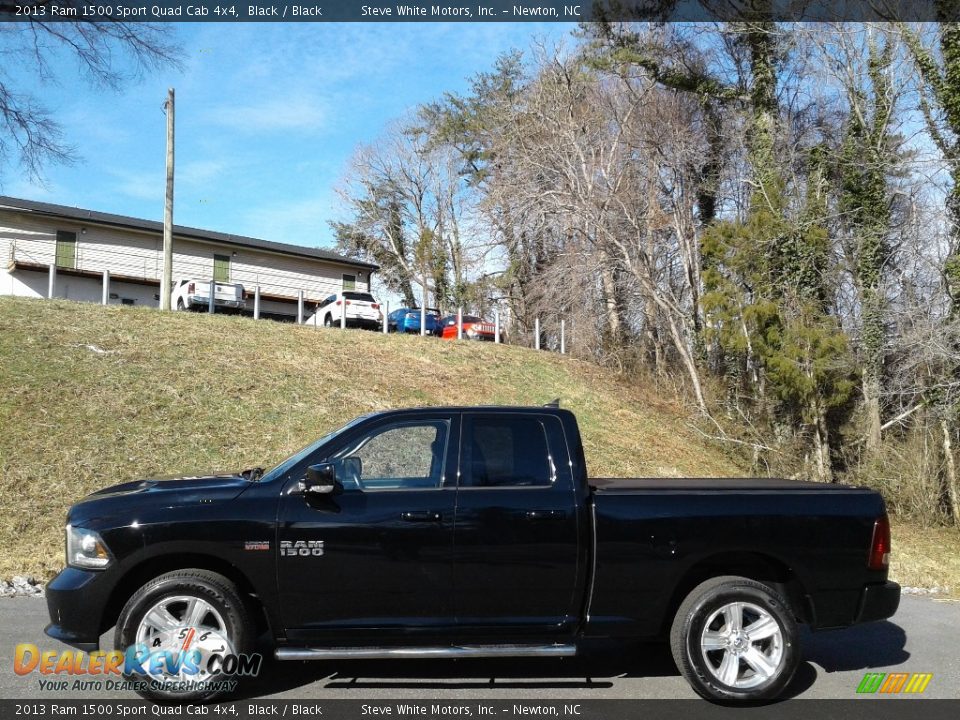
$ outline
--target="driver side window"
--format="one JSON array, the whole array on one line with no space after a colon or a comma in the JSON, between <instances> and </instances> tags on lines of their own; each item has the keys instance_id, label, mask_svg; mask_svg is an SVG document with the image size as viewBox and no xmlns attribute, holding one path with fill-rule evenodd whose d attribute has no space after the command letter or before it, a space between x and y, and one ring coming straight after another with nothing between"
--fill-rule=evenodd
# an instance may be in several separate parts
<instances>
[{"instance_id":1,"label":"driver side window","mask_svg":"<svg viewBox=\"0 0 960 720\"><path fill-rule=\"evenodd\" d=\"M449 433L448 422L444 420L432 420L394 423L380 428L352 443L336 455L337 473L346 486L358 486L365 490L425 489L441 487Z\"/></svg>"}]
</instances>

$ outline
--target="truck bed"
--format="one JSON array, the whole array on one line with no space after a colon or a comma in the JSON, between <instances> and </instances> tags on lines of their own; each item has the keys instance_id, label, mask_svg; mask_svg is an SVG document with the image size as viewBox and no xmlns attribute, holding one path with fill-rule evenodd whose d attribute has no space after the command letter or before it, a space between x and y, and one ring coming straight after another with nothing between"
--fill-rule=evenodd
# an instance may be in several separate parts
<instances>
[{"instance_id":1,"label":"truck bed","mask_svg":"<svg viewBox=\"0 0 960 720\"><path fill-rule=\"evenodd\" d=\"M814 627L836 627L855 623L864 585L885 581L884 573L867 570L866 564L874 523L883 512L882 498L866 488L792 480L760 478L592 478L595 554L599 560L595 569L591 625L594 631L619 636L655 634L667 619L670 594L663 589L684 586L685 578L713 565L721 566L731 560L755 564L778 577L795 577L797 599L809 612L805 619Z\"/></svg>"}]
</instances>

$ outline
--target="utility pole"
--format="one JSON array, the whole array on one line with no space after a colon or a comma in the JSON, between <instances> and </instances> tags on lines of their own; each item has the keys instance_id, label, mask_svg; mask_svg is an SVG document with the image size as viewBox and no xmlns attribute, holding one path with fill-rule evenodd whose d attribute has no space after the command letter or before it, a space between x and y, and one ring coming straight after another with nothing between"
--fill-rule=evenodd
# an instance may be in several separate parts
<instances>
[{"instance_id":1,"label":"utility pole","mask_svg":"<svg viewBox=\"0 0 960 720\"><path fill-rule=\"evenodd\" d=\"M420 327L420 336L426 336L426 317L427 313L426 310L428 299L427 274L424 269L422 280L421 316Z\"/></svg>"},{"instance_id":2,"label":"utility pole","mask_svg":"<svg viewBox=\"0 0 960 720\"><path fill-rule=\"evenodd\" d=\"M163 261L160 292L160 309L168 312L171 308L172 270L174 179L174 145L175 141L174 106L174 88L168 88L168 97L164 105L167 120L166 133L166 183L163 231Z\"/></svg>"}]
</instances>

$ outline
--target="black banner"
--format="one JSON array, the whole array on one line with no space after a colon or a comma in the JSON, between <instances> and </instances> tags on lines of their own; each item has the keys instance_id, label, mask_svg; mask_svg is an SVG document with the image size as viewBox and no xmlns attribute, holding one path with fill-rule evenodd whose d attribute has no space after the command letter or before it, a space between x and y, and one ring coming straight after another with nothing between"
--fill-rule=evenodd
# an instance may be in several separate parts
<instances>
[{"instance_id":1,"label":"black banner","mask_svg":"<svg viewBox=\"0 0 960 720\"><path fill-rule=\"evenodd\" d=\"M398 2L391 0L265 0L234 2L230 0L22 0L0 0L0 22L91 22L98 21L151 22L556 22L564 23L638 21L956 21L960 20L960 0L450 0Z\"/></svg>"},{"instance_id":2,"label":"black banner","mask_svg":"<svg viewBox=\"0 0 960 720\"><path fill-rule=\"evenodd\" d=\"M0 717L42 720L67 717L90 718L191 718L245 720L256 718L321 718L331 720L363 720L367 718L423 718L427 720L449 720L453 718L497 718L501 720L515 720L544 717L577 720L729 720L734 718L756 720L828 720L835 718L846 720L954 720L960 712L960 700L888 699L874 697L848 700L799 700L750 706L723 706L699 700L497 700L465 699L461 701L439 700L255 700L217 704L156 705L145 701L0 700Z\"/></svg>"}]
</instances>

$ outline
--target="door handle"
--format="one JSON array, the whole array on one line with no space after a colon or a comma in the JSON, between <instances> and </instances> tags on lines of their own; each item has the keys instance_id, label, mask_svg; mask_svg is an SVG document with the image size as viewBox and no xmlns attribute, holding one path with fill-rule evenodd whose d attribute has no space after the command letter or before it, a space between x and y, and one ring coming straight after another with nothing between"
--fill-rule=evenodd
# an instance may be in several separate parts
<instances>
[{"instance_id":1,"label":"door handle","mask_svg":"<svg viewBox=\"0 0 960 720\"><path fill-rule=\"evenodd\" d=\"M401 513L401 517L404 521L411 522L439 522L443 519L441 513L434 511L406 511Z\"/></svg>"}]
</instances>

